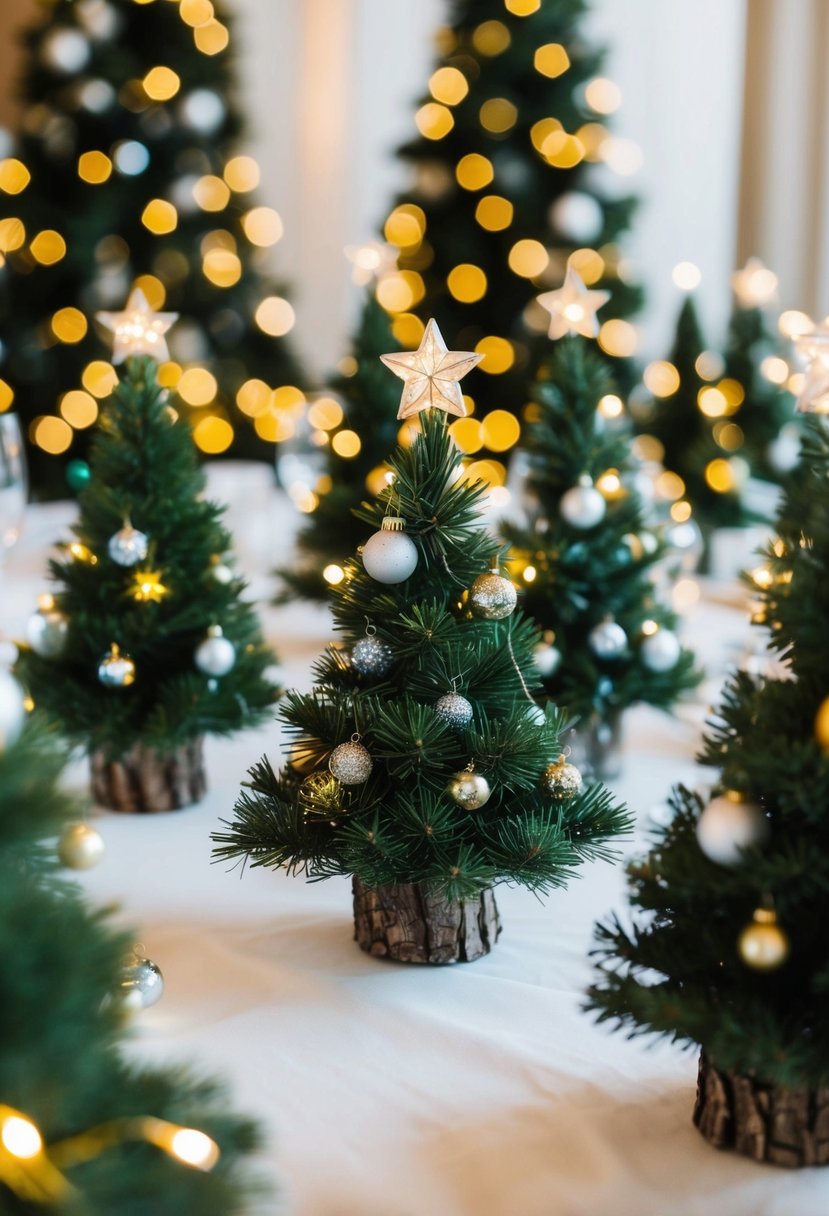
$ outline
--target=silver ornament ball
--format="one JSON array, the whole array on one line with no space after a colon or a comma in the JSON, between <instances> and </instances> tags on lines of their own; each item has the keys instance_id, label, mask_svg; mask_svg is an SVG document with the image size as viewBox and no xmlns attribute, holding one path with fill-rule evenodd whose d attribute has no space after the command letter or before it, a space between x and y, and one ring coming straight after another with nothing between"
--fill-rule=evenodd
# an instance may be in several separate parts
<instances>
[{"instance_id":1,"label":"silver ornament ball","mask_svg":"<svg viewBox=\"0 0 829 1216\"><path fill-rule=\"evenodd\" d=\"M534 665L540 676L547 678L555 674L561 664L562 656L557 647L549 643L541 642L536 645L533 653Z\"/></svg>"},{"instance_id":2,"label":"silver ornament ball","mask_svg":"<svg viewBox=\"0 0 829 1216\"><path fill-rule=\"evenodd\" d=\"M148 551L148 535L128 525L114 534L108 541L107 550L110 557L116 564L125 567L132 567L145 559Z\"/></svg>"},{"instance_id":3,"label":"silver ornament ball","mask_svg":"<svg viewBox=\"0 0 829 1216\"><path fill-rule=\"evenodd\" d=\"M25 696L23 689L16 679L6 670L0 669L0 752L14 744L22 732L26 719Z\"/></svg>"},{"instance_id":4,"label":"silver ornament ball","mask_svg":"<svg viewBox=\"0 0 829 1216\"><path fill-rule=\"evenodd\" d=\"M400 517L387 517L382 521L381 530L373 534L363 545L361 555L364 568L369 575L377 581L388 585L399 584L409 578L416 568L419 558L417 547L405 531L405 523Z\"/></svg>"},{"instance_id":5,"label":"silver ornament ball","mask_svg":"<svg viewBox=\"0 0 829 1216\"><path fill-rule=\"evenodd\" d=\"M757 804L744 800L732 790L713 799L704 809L696 825L696 834L699 847L709 859L722 866L735 866L741 863L743 849L759 846L766 842L770 834L769 822L763 809Z\"/></svg>"},{"instance_id":6,"label":"silver ornament ball","mask_svg":"<svg viewBox=\"0 0 829 1216\"><path fill-rule=\"evenodd\" d=\"M155 1005L162 997L164 990L164 981L162 973L158 966L151 959L135 956L124 969L120 985L120 994L122 1001L127 1007L144 1009Z\"/></svg>"},{"instance_id":7,"label":"silver ornament ball","mask_svg":"<svg viewBox=\"0 0 829 1216\"><path fill-rule=\"evenodd\" d=\"M109 653L103 657L98 666L97 673L100 683L106 687L119 689L129 687L135 682L136 674L136 666L132 658L128 654L123 654L117 646L113 645Z\"/></svg>"},{"instance_id":8,"label":"silver ornament ball","mask_svg":"<svg viewBox=\"0 0 829 1216\"><path fill-rule=\"evenodd\" d=\"M640 646L640 655L643 665L654 673L663 673L669 671L675 667L681 656L681 645L675 633L667 629L659 629L658 631L644 638Z\"/></svg>"},{"instance_id":9,"label":"silver ornament ball","mask_svg":"<svg viewBox=\"0 0 829 1216\"><path fill-rule=\"evenodd\" d=\"M385 642L373 635L359 639L353 648L351 655L351 663L355 670L360 674L368 676L382 676L389 670L393 661L393 653L391 649Z\"/></svg>"},{"instance_id":10,"label":"silver ornament ball","mask_svg":"<svg viewBox=\"0 0 829 1216\"><path fill-rule=\"evenodd\" d=\"M224 636L220 626L211 626L206 637L197 647L194 654L194 661L196 666L202 673L212 677L220 677L229 673L235 665L236 657L236 651L232 642Z\"/></svg>"},{"instance_id":11,"label":"silver ornament ball","mask_svg":"<svg viewBox=\"0 0 829 1216\"><path fill-rule=\"evenodd\" d=\"M559 503L560 516L572 527L581 530L589 530L601 523L605 516L607 508L606 500L595 488L590 477L581 477L578 484L565 491Z\"/></svg>"},{"instance_id":12,"label":"silver ornament ball","mask_svg":"<svg viewBox=\"0 0 829 1216\"><path fill-rule=\"evenodd\" d=\"M211 568L211 575L216 582L222 585L227 585L232 582L234 577L233 570L227 565L221 562L214 564Z\"/></svg>"},{"instance_id":13,"label":"silver ornament ball","mask_svg":"<svg viewBox=\"0 0 829 1216\"><path fill-rule=\"evenodd\" d=\"M467 810L478 810L490 799L491 789L487 780L479 774L465 770L455 774L451 779L447 788L450 795L457 804Z\"/></svg>"},{"instance_id":14,"label":"silver ornament ball","mask_svg":"<svg viewBox=\"0 0 829 1216\"><path fill-rule=\"evenodd\" d=\"M38 609L29 619L26 626L26 638L33 651L42 658L58 658L63 652L66 645L68 630L68 619L62 612L52 609Z\"/></svg>"},{"instance_id":15,"label":"silver ornament ball","mask_svg":"<svg viewBox=\"0 0 829 1216\"><path fill-rule=\"evenodd\" d=\"M361 784L367 780L373 768L373 761L367 749L357 741L353 740L335 747L329 758L328 766L330 773L344 785Z\"/></svg>"},{"instance_id":16,"label":"silver ornament ball","mask_svg":"<svg viewBox=\"0 0 829 1216\"><path fill-rule=\"evenodd\" d=\"M559 802L568 801L577 796L583 789L583 779L580 770L574 765L568 763L562 758L547 765L540 779L540 787L543 793Z\"/></svg>"},{"instance_id":17,"label":"silver ornament ball","mask_svg":"<svg viewBox=\"0 0 829 1216\"><path fill-rule=\"evenodd\" d=\"M442 695L434 705L435 713L451 726L457 728L466 726L473 720L473 707L467 698L455 692Z\"/></svg>"},{"instance_id":18,"label":"silver ornament ball","mask_svg":"<svg viewBox=\"0 0 829 1216\"><path fill-rule=\"evenodd\" d=\"M621 657L624 653L627 646L627 636L623 628L616 622L612 620L604 620L597 625L589 632L588 639L590 648L597 657L604 660L612 660Z\"/></svg>"},{"instance_id":19,"label":"silver ornament ball","mask_svg":"<svg viewBox=\"0 0 829 1216\"><path fill-rule=\"evenodd\" d=\"M499 620L511 615L517 605L517 594L516 589L511 580L493 571L478 576L473 583L469 595L470 604L475 615L486 620Z\"/></svg>"},{"instance_id":20,"label":"silver ornament ball","mask_svg":"<svg viewBox=\"0 0 829 1216\"><path fill-rule=\"evenodd\" d=\"M84 823L74 823L66 826L59 839L57 848L59 859L64 866L79 870L86 870L98 864L105 850L103 838L95 829Z\"/></svg>"}]
</instances>

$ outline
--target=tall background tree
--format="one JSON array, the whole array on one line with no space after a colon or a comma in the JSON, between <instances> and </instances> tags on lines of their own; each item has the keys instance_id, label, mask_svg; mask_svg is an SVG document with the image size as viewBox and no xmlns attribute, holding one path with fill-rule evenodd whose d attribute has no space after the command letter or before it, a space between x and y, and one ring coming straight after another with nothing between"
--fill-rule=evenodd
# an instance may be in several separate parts
<instances>
[{"instance_id":1,"label":"tall background tree","mask_svg":"<svg viewBox=\"0 0 829 1216\"><path fill-rule=\"evenodd\" d=\"M26 422L34 491L45 496L66 493L65 466L84 457L100 400L111 390L113 374L92 318L96 310L119 304L137 281L154 308L174 308L183 317L162 380L177 389L194 426L197 445L205 456L229 453L270 458L285 414L298 401L300 373L285 338L294 323L292 306L270 279L270 248L283 233L279 214L256 202L259 168L251 157L237 152L242 123L235 96L228 15L223 0L183 0L179 3L136 3L132 0L55 0L25 34L27 58L21 89L24 104L13 154L0 163L0 410L14 407ZM84 476L83 465L73 464L70 477L75 489Z\"/></svg>"}]
</instances>

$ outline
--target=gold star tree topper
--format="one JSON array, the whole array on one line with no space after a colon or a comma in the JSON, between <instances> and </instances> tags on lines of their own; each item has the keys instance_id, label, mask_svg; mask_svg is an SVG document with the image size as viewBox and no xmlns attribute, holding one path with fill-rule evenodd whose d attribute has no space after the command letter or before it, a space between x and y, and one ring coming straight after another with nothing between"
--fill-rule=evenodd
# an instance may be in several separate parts
<instances>
[{"instance_id":1,"label":"gold star tree topper","mask_svg":"<svg viewBox=\"0 0 829 1216\"><path fill-rule=\"evenodd\" d=\"M588 291L580 275L569 265L562 288L541 294L538 298L538 303L550 313L549 338L558 339L569 333L579 334L588 338L598 336L599 324L596 314L611 296L608 291Z\"/></svg>"},{"instance_id":2,"label":"gold star tree topper","mask_svg":"<svg viewBox=\"0 0 829 1216\"><path fill-rule=\"evenodd\" d=\"M777 294L778 276L757 257L750 257L743 268L734 272L731 277L732 286L737 302L742 309L762 308L772 303Z\"/></svg>"},{"instance_id":3,"label":"gold star tree topper","mask_svg":"<svg viewBox=\"0 0 829 1216\"><path fill-rule=\"evenodd\" d=\"M476 352L448 351L435 320L431 318L426 326L419 348L415 351L380 355L380 360L405 382L397 418L402 419L412 417L429 408L441 409L452 415L464 417L467 412L459 382L484 356Z\"/></svg>"},{"instance_id":4,"label":"gold star tree topper","mask_svg":"<svg viewBox=\"0 0 829 1216\"><path fill-rule=\"evenodd\" d=\"M151 308L143 292L138 288L133 288L123 312L100 312L96 314L97 320L113 334L113 363L121 362L130 356L149 355L160 363L169 360L169 352L164 336L177 319L179 313L155 313Z\"/></svg>"},{"instance_id":5,"label":"gold star tree topper","mask_svg":"<svg viewBox=\"0 0 829 1216\"><path fill-rule=\"evenodd\" d=\"M823 414L829 414L829 326L825 322L812 333L795 339L796 352L806 361L806 370L804 383L796 402L796 411Z\"/></svg>"}]
</instances>

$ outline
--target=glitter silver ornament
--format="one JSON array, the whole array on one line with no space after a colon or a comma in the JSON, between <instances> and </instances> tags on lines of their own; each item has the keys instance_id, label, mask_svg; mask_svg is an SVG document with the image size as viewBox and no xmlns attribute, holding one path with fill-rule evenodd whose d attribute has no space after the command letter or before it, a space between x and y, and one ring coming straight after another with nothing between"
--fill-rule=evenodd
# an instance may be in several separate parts
<instances>
[{"instance_id":1,"label":"glitter silver ornament","mask_svg":"<svg viewBox=\"0 0 829 1216\"><path fill-rule=\"evenodd\" d=\"M681 656L681 645L676 635L668 629L660 629L644 638L640 646L640 655L643 665L651 671L657 673L667 672L675 667Z\"/></svg>"},{"instance_id":2,"label":"glitter silver ornament","mask_svg":"<svg viewBox=\"0 0 829 1216\"><path fill-rule=\"evenodd\" d=\"M83 870L94 867L100 860L105 850L103 838L95 829L84 823L74 823L66 826L59 839L57 848L59 859L64 866L74 869Z\"/></svg>"},{"instance_id":3,"label":"glitter silver ornament","mask_svg":"<svg viewBox=\"0 0 829 1216\"><path fill-rule=\"evenodd\" d=\"M371 676L382 676L389 670L393 661L393 653L390 647L383 641L372 634L358 640L351 651L351 663L355 670L362 675Z\"/></svg>"},{"instance_id":4,"label":"glitter silver ornament","mask_svg":"<svg viewBox=\"0 0 829 1216\"><path fill-rule=\"evenodd\" d=\"M494 570L476 577L469 592L469 601L475 615L485 620L499 620L511 615L517 605L517 595L516 588L510 580Z\"/></svg>"},{"instance_id":5,"label":"glitter silver ornament","mask_svg":"<svg viewBox=\"0 0 829 1216\"><path fill-rule=\"evenodd\" d=\"M549 764L544 771L540 780L540 787L543 793L559 802L568 801L577 796L583 789L583 779L580 770L574 765L567 762L564 755L556 761Z\"/></svg>"},{"instance_id":6,"label":"glitter silver ornament","mask_svg":"<svg viewBox=\"0 0 829 1216\"><path fill-rule=\"evenodd\" d=\"M419 557L417 548L411 539L405 532L405 520L396 516L386 516L382 522L380 531L373 534L362 547L361 557L366 572L376 581L390 585L404 582L412 574L418 563Z\"/></svg>"},{"instance_id":7,"label":"glitter silver ornament","mask_svg":"<svg viewBox=\"0 0 829 1216\"><path fill-rule=\"evenodd\" d=\"M58 658L63 652L66 645L68 630L68 618L56 609L39 608L29 619L26 626L26 638L33 651L42 658Z\"/></svg>"},{"instance_id":8,"label":"glitter silver ornament","mask_svg":"<svg viewBox=\"0 0 829 1216\"><path fill-rule=\"evenodd\" d=\"M122 1001L128 1008L139 1009L151 1007L161 999L164 989L164 980L161 970L152 960L136 955L125 966L119 988L119 993Z\"/></svg>"},{"instance_id":9,"label":"glitter silver ornament","mask_svg":"<svg viewBox=\"0 0 829 1216\"><path fill-rule=\"evenodd\" d=\"M194 661L197 668L204 674L214 677L222 677L231 671L235 664L236 658L236 651L233 643L223 636L223 632L220 626L212 625L208 630L206 638L197 646L194 655Z\"/></svg>"},{"instance_id":10,"label":"glitter silver ornament","mask_svg":"<svg viewBox=\"0 0 829 1216\"><path fill-rule=\"evenodd\" d=\"M457 693L453 692L444 695L435 703L434 710L443 720L453 727L459 728L467 725L473 720L473 706L465 697Z\"/></svg>"},{"instance_id":11,"label":"glitter silver ornament","mask_svg":"<svg viewBox=\"0 0 829 1216\"><path fill-rule=\"evenodd\" d=\"M553 645L542 641L535 646L533 653L534 665L539 675L546 678L555 674L561 664L562 658L561 652Z\"/></svg>"},{"instance_id":12,"label":"glitter silver ornament","mask_svg":"<svg viewBox=\"0 0 829 1216\"><path fill-rule=\"evenodd\" d=\"M124 567L132 567L145 559L148 552L148 538L146 534L134 528L130 525L126 525L110 538L107 545L107 550L110 558L117 564Z\"/></svg>"},{"instance_id":13,"label":"glitter silver ornament","mask_svg":"<svg viewBox=\"0 0 829 1216\"><path fill-rule=\"evenodd\" d=\"M617 659L623 655L627 646L627 636L624 630L618 623L610 618L601 622L592 629L587 637L591 649L598 658L606 660Z\"/></svg>"},{"instance_id":14,"label":"glitter silver ornament","mask_svg":"<svg viewBox=\"0 0 829 1216\"><path fill-rule=\"evenodd\" d=\"M135 682L136 674L136 665L130 656L122 653L117 645L113 643L108 654L103 657L98 666L97 673L99 681L106 687L113 688L127 688Z\"/></svg>"},{"instance_id":15,"label":"glitter silver ornament","mask_svg":"<svg viewBox=\"0 0 829 1216\"><path fill-rule=\"evenodd\" d=\"M482 807L489 799L491 795L491 789L487 780L481 775L468 770L464 770L453 775L447 788L450 795L456 803L468 810L476 810Z\"/></svg>"},{"instance_id":16,"label":"glitter silver ornament","mask_svg":"<svg viewBox=\"0 0 829 1216\"><path fill-rule=\"evenodd\" d=\"M367 749L358 740L353 740L335 747L329 758L328 766L330 773L344 785L361 784L367 780L373 768L373 761Z\"/></svg>"},{"instance_id":17,"label":"glitter silver ornament","mask_svg":"<svg viewBox=\"0 0 829 1216\"><path fill-rule=\"evenodd\" d=\"M736 866L743 861L742 850L762 845L768 840L770 830L768 819L761 806L744 799L737 791L727 791L722 795L715 798L704 808L696 825L697 841L702 852L711 860L722 866Z\"/></svg>"},{"instance_id":18,"label":"glitter silver ornament","mask_svg":"<svg viewBox=\"0 0 829 1216\"><path fill-rule=\"evenodd\" d=\"M590 477L584 474L577 484L565 492L559 503L559 512L563 519L572 527L582 530L587 530L596 526L604 519L607 507L604 497L596 490Z\"/></svg>"},{"instance_id":19,"label":"glitter silver ornament","mask_svg":"<svg viewBox=\"0 0 829 1216\"><path fill-rule=\"evenodd\" d=\"M14 744L22 732L26 718L25 697L23 689L16 679L7 671L0 669L0 752Z\"/></svg>"}]
</instances>

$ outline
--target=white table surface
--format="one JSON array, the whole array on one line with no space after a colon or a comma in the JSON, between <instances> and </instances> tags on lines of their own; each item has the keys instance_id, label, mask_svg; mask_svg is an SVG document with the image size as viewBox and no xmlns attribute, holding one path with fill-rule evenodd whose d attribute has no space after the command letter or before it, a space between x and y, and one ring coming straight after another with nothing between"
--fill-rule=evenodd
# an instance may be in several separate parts
<instances>
[{"instance_id":1,"label":"white table surface","mask_svg":"<svg viewBox=\"0 0 829 1216\"><path fill-rule=\"evenodd\" d=\"M353 944L349 883L343 879L311 884L261 870L239 875L211 863L210 833L231 809L246 768L264 752L279 759L280 729L276 724L207 746L210 793L198 807L160 817L91 813L107 844L103 863L78 878L94 901L114 902L166 976L166 994L157 1006L138 1015L131 1050L153 1060L187 1060L230 1081L236 1107L261 1119L269 1141L260 1164L279 1192L261 1211L318 1216L822 1216L829 1214L829 1170L785 1172L713 1150L692 1127L696 1054L611 1033L579 1010L592 973L587 956L595 919L623 906L623 869L600 863L584 867L577 881L542 904L522 890L498 889L504 931L494 953L470 965L429 969L375 961ZM706 706L700 697L672 718L641 706L627 716L625 772L615 788L637 813L640 828L624 852L643 847L653 810L675 782L711 779L692 763ZM18 635L45 581L46 551L72 518L68 505L30 508L23 540L10 556L0 586L0 628ZM237 546L254 594L268 598L270 566L289 557L295 523L288 502L254 477L246 482L259 514L234 496L230 524L249 523ZM708 586L686 623L686 636L709 662L704 695L715 696L725 664L735 659L749 632L735 587ZM309 665L331 635L326 609L305 605L262 609L267 638L279 652L286 686L310 687ZM237 494L228 468L211 478L216 493ZM78 763L66 780L83 789L86 769Z\"/></svg>"}]
</instances>

